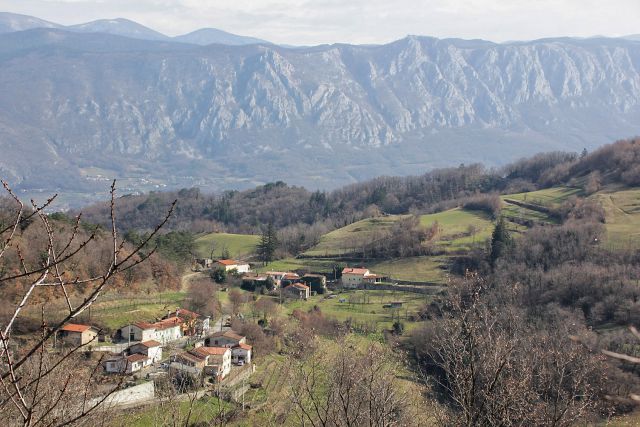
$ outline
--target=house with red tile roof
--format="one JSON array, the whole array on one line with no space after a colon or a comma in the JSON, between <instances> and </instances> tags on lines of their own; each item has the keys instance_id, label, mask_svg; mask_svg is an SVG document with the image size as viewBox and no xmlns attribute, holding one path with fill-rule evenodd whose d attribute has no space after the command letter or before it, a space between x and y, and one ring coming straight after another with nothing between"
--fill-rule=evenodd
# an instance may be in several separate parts
<instances>
[{"instance_id":1,"label":"house with red tile roof","mask_svg":"<svg viewBox=\"0 0 640 427\"><path fill-rule=\"evenodd\" d=\"M246 337L239 334L232 330L227 330L214 333L205 339L205 346L228 347L233 347L237 345L246 343Z\"/></svg>"},{"instance_id":2,"label":"house with red tile roof","mask_svg":"<svg viewBox=\"0 0 640 427\"><path fill-rule=\"evenodd\" d=\"M145 341L133 345L129 347L128 352L131 354L141 354L147 357L150 361L150 363L156 363L161 361L162 357L162 346L160 342L153 340Z\"/></svg>"},{"instance_id":3,"label":"house with red tile roof","mask_svg":"<svg viewBox=\"0 0 640 427\"><path fill-rule=\"evenodd\" d=\"M76 324L68 323L58 330L58 338L65 344L75 347L88 344L97 341L98 330L90 325Z\"/></svg>"},{"instance_id":4,"label":"house with red tile roof","mask_svg":"<svg viewBox=\"0 0 640 427\"><path fill-rule=\"evenodd\" d=\"M216 269L220 268L228 272L234 270L235 270L239 273L246 273L250 271L250 265L236 260L226 259L218 260L212 264L212 269Z\"/></svg>"},{"instance_id":5,"label":"house with red tile roof","mask_svg":"<svg viewBox=\"0 0 640 427\"><path fill-rule=\"evenodd\" d=\"M232 354L232 363L239 364L239 363L246 364L251 363L252 350L252 346L245 343L241 343L231 348Z\"/></svg>"},{"instance_id":6,"label":"house with red tile roof","mask_svg":"<svg viewBox=\"0 0 640 427\"><path fill-rule=\"evenodd\" d=\"M164 318L165 319L172 317L176 317L181 319L182 323L181 327L183 336L193 336L197 335L202 336L208 334L210 327L210 317L196 313L192 311L182 308L177 308L176 310L167 314Z\"/></svg>"},{"instance_id":7,"label":"house with red tile roof","mask_svg":"<svg viewBox=\"0 0 640 427\"><path fill-rule=\"evenodd\" d=\"M185 371L202 378L207 377L211 377L219 381L225 378L231 372L231 362L232 352L230 348L226 347L199 347L176 355L171 364L172 369Z\"/></svg>"},{"instance_id":8,"label":"house with red tile roof","mask_svg":"<svg viewBox=\"0 0 640 427\"><path fill-rule=\"evenodd\" d=\"M367 283L378 283L382 280L382 276L380 276L370 273L369 269L363 268L351 268L347 267L342 270L342 276L341 283L344 288L356 288L361 285Z\"/></svg>"},{"instance_id":9,"label":"house with red tile roof","mask_svg":"<svg viewBox=\"0 0 640 427\"><path fill-rule=\"evenodd\" d=\"M123 327L119 329L118 333L124 340L133 341L148 341L152 340L157 341L163 344L176 340L182 337L182 326L183 320L175 315L159 321L151 323L149 322L138 322Z\"/></svg>"}]
</instances>

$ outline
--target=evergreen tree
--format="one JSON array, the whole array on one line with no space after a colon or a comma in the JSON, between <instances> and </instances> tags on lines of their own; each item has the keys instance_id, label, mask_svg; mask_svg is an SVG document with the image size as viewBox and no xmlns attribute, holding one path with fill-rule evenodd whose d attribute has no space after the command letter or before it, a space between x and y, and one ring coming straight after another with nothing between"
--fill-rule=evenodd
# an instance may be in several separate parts
<instances>
[{"instance_id":1,"label":"evergreen tree","mask_svg":"<svg viewBox=\"0 0 640 427\"><path fill-rule=\"evenodd\" d=\"M276 233L272 223L269 223L266 229L264 229L257 247L258 254L264 265L266 265L272 261L273 261L278 244Z\"/></svg>"},{"instance_id":2,"label":"evergreen tree","mask_svg":"<svg viewBox=\"0 0 640 427\"><path fill-rule=\"evenodd\" d=\"M497 222L492 235L491 246L490 259L491 267L495 266L497 259L504 255L507 251L511 243L511 238L510 233L507 228L503 217L501 216Z\"/></svg>"}]
</instances>

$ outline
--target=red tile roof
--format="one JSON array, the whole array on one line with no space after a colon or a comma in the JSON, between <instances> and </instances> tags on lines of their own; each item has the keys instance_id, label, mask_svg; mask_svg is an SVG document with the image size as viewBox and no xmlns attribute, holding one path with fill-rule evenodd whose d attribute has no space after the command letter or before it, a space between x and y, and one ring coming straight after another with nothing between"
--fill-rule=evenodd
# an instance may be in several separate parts
<instances>
[{"instance_id":1,"label":"red tile roof","mask_svg":"<svg viewBox=\"0 0 640 427\"><path fill-rule=\"evenodd\" d=\"M180 325L183 323L183 320L178 317L174 316L154 323L153 325L156 329L163 330L161 329L166 329Z\"/></svg>"},{"instance_id":2,"label":"red tile roof","mask_svg":"<svg viewBox=\"0 0 640 427\"><path fill-rule=\"evenodd\" d=\"M203 356L218 355L224 355L230 349L227 347L199 347L191 351L192 354L196 353Z\"/></svg>"},{"instance_id":3,"label":"red tile roof","mask_svg":"<svg viewBox=\"0 0 640 427\"><path fill-rule=\"evenodd\" d=\"M238 334L234 331L230 330L226 331L220 331L215 333L210 336L215 337L220 337L224 336L224 337L236 340L240 340L244 338L246 338L245 337Z\"/></svg>"},{"instance_id":4,"label":"red tile roof","mask_svg":"<svg viewBox=\"0 0 640 427\"><path fill-rule=\"evenodd\" d=\"M251 350L252 348L252 346L247 344L242 343L237 345L233 348L240 348L246 350Z\"/></svg>"},{"instance_id":5,"label":"red tile roof","mask_svg":"<svg viewBox=\"0 0 640 427\"><path fill-rule=\"evenodd\" d=\"M363 268L344 268L342 272L343 275L346 274L362 275L363 276L368 274L370 270Z\"/></svg>"},{"instance_id":6,"label":"red tile roof","mask_svg":"<svg viewBox=\"0 0 640 427\"><path fill-rule=\"evenodd\" d=\"M296 288L297 289L304 290L308 290L309 288L309 287L303 284L297 283L295 283L289 286Z\"/></svg>"},{"instance_id":7,"label":"red tile roof","mask_svg":"<svg viewBox=\"0 0 640 427\"><path fill-rule=\"evenodd\" d=\"M193 354L189 352L184 352L177 355L178 358L182 358L192 362L199 363L203 362L206 356L204 356L197 354Z\"/></svg>"},{"instance_id":8,"label":"red tile roof","mask_svg":"<svg viewBox=\"0 0 640 427\"><path fill-rule=\"evenodd\" d=\"M140 354L136 354L133 354L127 357L127 361L132 363L145 360L147 359L147 356Z\"/></svg>"},{"instance_id":9,"label":"red tile roof","mask_svg":"<svg viewBox=\"0 0 640 427\"><path fill-rule=\"evenodd\" d=\"M234 260L226 259L222 260L219 260L217 261L218 263L226 266L237 265L239 264L239 262Z\"/></svg>"},{"instance_id":10,"label":"red tile roof","mask_svg":"<svg viewBox=\"0 0 640 427\"><path fill-rule=\"evenodd\" d=\"M167 329L179 325L183 324L183 320L178 317L172 316L154 323L144 322L137 322L132 325L144 330L154 329L159 330Z\"/></svg>"},{"instance_id":11,"label":"red tile roof","mask_svg":"<svg viewBox=\"0 0 640 427\"><path fill-rule=\"evenodd\" d=\"M157 347L161 346L161 343L157 341L153 340L147 340L149 341L140 342L139 345L142 345L148 348L153 347Z\"/></svg>"},{"instance_id":12,"label":"red tile roof","mask_svg":"<svg viewBox=\"0 0 640 427\"><path fill-rule=\"evenodd\" d=\"M91 328L91 326L78 324L65 324L60 330L64 331L71 332L81 333Z\"/></svg>"},{"instance_id":13,"label":"red tile roof","mask_svg":"<svg viewBox=\"0 0 640 427\"><path fill-rule=\"evenodd\" d=\"M135 326L141 329L145 330L152 329L156 329L155 325L151 323L147 322L144 322L140 321L142 322L137 322L133 324Z\"/></svg>"}]
</instances>

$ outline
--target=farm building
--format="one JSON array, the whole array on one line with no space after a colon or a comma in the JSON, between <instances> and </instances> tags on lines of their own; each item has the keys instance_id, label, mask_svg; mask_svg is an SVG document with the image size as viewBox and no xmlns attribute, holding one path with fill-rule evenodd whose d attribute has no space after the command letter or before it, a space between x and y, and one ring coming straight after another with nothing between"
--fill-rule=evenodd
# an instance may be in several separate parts
<instances>
[{"instance_id":1,"label":"farm building","mask_svg":"<svg viewBox=\"0 0 640 427\"><path fill-rule=\"evenodd\" d=\"M78 346L85 345L96 340L98 333L97 329L93 328L92 326L79 324L65 324L58 332L59 339L65 344L73 346Z\"/></svg>"}]
</instances>

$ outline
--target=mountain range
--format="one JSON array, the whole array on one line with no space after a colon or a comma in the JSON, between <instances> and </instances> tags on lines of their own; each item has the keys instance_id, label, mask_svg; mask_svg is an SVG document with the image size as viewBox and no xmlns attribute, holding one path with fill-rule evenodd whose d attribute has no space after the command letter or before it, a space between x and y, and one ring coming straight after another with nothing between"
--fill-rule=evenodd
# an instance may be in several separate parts
<instances>
[{"instance_id":1,"label":"mountain range","mask_svg":"<svg viewBox=\"0 0 640 427\"><path fill-rule=\"evenodd\" d=\"M111 19L103 19L81 24L66 26L25 15L4 12L0 12L0 34L40 28L53 28L82 33L99 33L117 35L136 39L162 41L172 41L200 45L218 44L233 45L262 44L270 43L261 39L233 34L214 28L203 28L181 36L170 37L133 21L121 18Z\"/></svg>"},{"instance_id":2,"label":"mountain range","mask_svg":"<svg viewBox=\"0 0 640 427\"><path fill-rule=\"evenodd\" d=\"M0 175L25 193L61 191L79 196L73 202L99 196L109 178L120 177L124 193L158 188L199 186L209 190L238 189L278 180L314 188L330 188L376 176L417 174L432 168L479 162L495 166L541 151L590 149L616 139L640 134L640 42L623 38L553 39L509 43L410 36L389 44L364 46L341 44L291 48L270 44L208 45L195 33L187 40L166 39L161 34L126 25L116 32L105 22L63 28L33 18L14 25L2 18L0 44Z\"/></svg>"}]
</instances>

